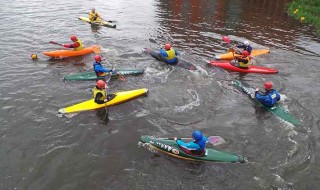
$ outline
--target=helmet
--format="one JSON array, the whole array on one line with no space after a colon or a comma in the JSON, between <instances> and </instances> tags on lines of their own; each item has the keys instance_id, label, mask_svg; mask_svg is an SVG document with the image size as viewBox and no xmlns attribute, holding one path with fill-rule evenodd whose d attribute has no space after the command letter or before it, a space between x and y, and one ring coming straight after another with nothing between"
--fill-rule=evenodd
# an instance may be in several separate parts
<instances>
[{"instance_id":1,"label":"helmet","mask_svg":"<svg viewBox=\"0 0 320 190\"><path fill-rule=\"evenodd\" d=\"M171 44L165 44L165 48L166 50L170 50L171 48Z\"/></svg>"},{"instance_id":2,"label":"helmet","mask_svg":"<svg viewBox=\"0 0 320 190\"><path fill-rule=\"evenodd\" d=\"M99 55L95 55L94 57L95 61L100 62L101 60L101 56Z\"/></svg>"},{"instance_id":3,"label":"helmet","mask_svg":"<svg viewBox=\"0 0 320 190\"><path fill-rule=\"evenodd\" d=\"M247 41L243 41L245 42L243 43L245 46L249 46L249 41L245 40Z\"/></svg>"},{"instance_id":4,"label":"helmet","mask_svg":"<svg viewBox=\"0 0 320 190\"><path fill-rule=\"evenodd\" d=\"M242 55L246 57L249 56L249 52L244 50L243 52L242 50Z\"/></svg>"},{"instance_id":5,"label":"helmet","mask_svg":"<svg viewBox=\"0 0 320 190\"><path fill-rule=\"evenodd\" d=\"M269 81L264 83L264 87L266 90L270 90L272 88L273 84L273 83Z\"/></svg>"},{"instance_id":6,"label":"helmet","mask_svg":"<svg viewBox=\"0 0 320 190\"><path fill-rule=\"evenodd\" d=\"M70 39L72 40L70 41L76 41L77 39L78 38L74 35L72 35Z\"/></svg>"},{"instance_id":7,"label":"helmet","mask_svg":"<svg viewBox=\"0 0 320 190\"><path fill-rule=\"evenodd\" d=\"M102 80L98 80L96 84L96 86L100 89L104 89L105 88L105 84L107 84Z\"/></svg>"},{"instance_id":8,"label":"helmet","mask_svg":"<svg viewBox=\"0 0 320 190\"><path fill-rule=\"evenodd\" d=\"M197 130L195 130L194 132L193 130L192 136L196 141L200 141L203 137L203 136L202 132L201 132Z\"/></svg>"}]
</instances>

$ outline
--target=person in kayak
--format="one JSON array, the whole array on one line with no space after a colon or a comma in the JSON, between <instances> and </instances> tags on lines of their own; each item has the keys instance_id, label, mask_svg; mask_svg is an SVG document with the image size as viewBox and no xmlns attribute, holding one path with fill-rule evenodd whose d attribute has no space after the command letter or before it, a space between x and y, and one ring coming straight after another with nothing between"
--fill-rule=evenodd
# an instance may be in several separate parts
<instances>
[{"instance_id":1,"label":"person in kayak","mask_svg":"<svg viewBox=\"0 0 320 190\"><path fill-rule=\"evenodd\" d=\"M73 34L70 38L73 43L74 44L64 44L62 45L66 48L74 48L74 50L77 50L75 51L83 49L83 45L81 40L79 39L74 35Z\"/></svg>"},{"instance_id":2,"label":"person in kayak","mask_svg":"<svg viewBox=\"0 0 320 190\"><path fill-rule=\"evenodd\" d=\"M235 59L229 62L233 65L239 68L248 69L251 63L250 60L249 53L246 51L242 51L241 55L239 56L235 56Z\"/></svg>"},{"instance_id":3,"label":"person in kayak","mask_svg":"<svg viewBox=\"0 0 320 190\"><path fill-rule=\"evenodd\" d=\"M159 57L165 62L170 65L174 65L178 63L178 58L175 56L179 55L179 52L175 50L171 47L171 44L165 44L164 49L162 48L161 47Z\"/></svg>"},{"instance_id":4,"label":"person in kayak","mask_svg":"<svg viewBox=\"0 0 320 190\"><path fill-rule=\"evenodd\" d=\"M204 136L201 131L195 130L192 134L193 141L191 141L187 143L183 141L178 139L175 136L175 139L177 143L182 149L183 150L187 153L193 155L201 156L204 155L205 151L206 141L207 143L207 137Z\"/></svg>"},{"instance_id":5,"label":"person in kayak","mask_svg":"<svg viewBox=\"0 0 320 190\"><path fill-rule=\"evenodd\" d=\"M94 9L96 8L92 8L90 12L89 13L89 20L92 21L101 21L102 20L101 15Z\"/></svg>"},{"instance_id":6,"label":"person in kayak","mask_svg":"<svg viewBox=\"0 0 320 190\"><path fill-rule=\"evenodd\" d=\"M96 74L97 78L105 81L109 81L111 77L112 74L116 74L116 73L115 69L111 68L113 69L107 69L103 67L101 63L102 59L100 55L95 55L94 58L95 62L93 63L93 67Z\"/></svg>"},{"instance_id":7,"label":"person in kayak","mask_svg":"<svg viewBox=\"0 0 320 190\"><path fill-rule=\"evenodd\" d=\"M247 41L242 42L244 43L236 46L236 47L244 50L242 52L245 51L246 51L250 54L248 55L251 55L251 52L253 48L251 46L249 42L250 41L245 40ZM241 54L241 50L240 52L239 50L238 54Z\"/></svg>"},{"instance_id":8,"label":"person in kayak","mask_svg":"<svg viewBox=\"0 0 320 190\"><path fill-rule=\"evenodd\" d=\"M264 83L264 87L266 91L265 93L261 93L259 90L259 88L256 88L255 93L255 98L265 106L268 107L273 107L280 99L280 95L276 90L272 89L273 83L268 81Z\"/></svg>"},{"instance_id":9,"label":"person in kayak","mask_svg":"<svg viewBox=\"0 0 320 190\"><path fill-rule=\"evenodd\" d=\"M107 93L106 93L105 89L108 89L108 87L104 81L102 80L98 80L93 90L93 92L94 102L98 104L103 104L108 101L107 97Z\"/></svg>"}]
</instances>

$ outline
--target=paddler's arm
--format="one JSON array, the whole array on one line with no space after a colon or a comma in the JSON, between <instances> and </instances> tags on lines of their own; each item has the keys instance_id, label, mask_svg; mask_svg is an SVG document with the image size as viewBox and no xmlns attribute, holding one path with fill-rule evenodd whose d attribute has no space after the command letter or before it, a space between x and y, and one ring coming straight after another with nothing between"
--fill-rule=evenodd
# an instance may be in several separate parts
<instances>
[{"instance_id":1,"label":"paddler's arm","mask_svg":"<svg viewBox=\"0 0 320 190\"><path fill-rule=\"evenodd\" d=\"M77 42L73 43L75 44L64 44L62 45L66 48L76 48L80 46L81 45Z\"/></svg>"},{"instance_id":2,"label":"paddler's arm","mask_svg":"<svg viewBox=\"0 0 320 190\"><path fill-rule=\"evenodd\" d=\"M192 141L191 141L188 143L185 142L181 140L178 140L176 141L178 145L186 148L190 150L195 150L199 149L199 145L195 143Z\"/></svg>"},{"instance_id":3,"label":"paddler's arm","mask_svg":"<svg viewBox=\"0 0 320 190\"><path fill-rule=\"evenodd\" d=\"M165 50L164 51L161 47L160 52L160 57L168 57L168 55Z\"/></svg>"}]
</instances>

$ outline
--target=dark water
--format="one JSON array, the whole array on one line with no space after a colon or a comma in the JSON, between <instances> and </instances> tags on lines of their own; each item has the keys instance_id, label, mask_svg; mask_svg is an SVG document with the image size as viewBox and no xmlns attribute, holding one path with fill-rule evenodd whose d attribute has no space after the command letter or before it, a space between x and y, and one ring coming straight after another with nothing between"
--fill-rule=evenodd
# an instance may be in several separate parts
<instances>
[{"instance_id":1,"label":"dark water","mask_svg":"<svg viewBox=\"0 0 320 190\"><path fill-rule=\"evenodd\" d=\"M198 0L184 1L180 0L164 1L68 1L13 0L0 3L1 13L0 102L0 189L188 189L318 189L320 176L319 155L320 147L319 120L320 42L312 27L300 23L288 17L283 10L288 0L245 0L221 1ZM57 109L91 98L92 82L66 82L62 80L64 75L92 69L92 55L61 60L51 60L42 55L42 51L60 48L48 43L51 39L65 44L73 33L79 36L86 45L99 44L103 46L103 55L117 67L134 68L146 68L145 75L137 77L127 77L127 82L113 81L110 85L113 92L148 87L149 95L109 109L109 122L105 118L103 111L86 112L66 117L57 115ZM279 69L278 75L261 75L249 74L240 78L251 85L261 87L264 81L271 80L286 97L282 104L304 124L300 127L295 127L283 122L268 112L262 111L231 85L231 79L239 79L239 74L226 72L222 69L207 66L207 62L217 54L225 52L229 47L221 41L221 35L228 35L234 44L248 39L255 48L270 48L271 54L255 58L256 64ZM200 129L207 135L221 135L228 143L216 148L248 156L249 163L244 164L194 163L154 154L137 146L138 138L146 134L162 137L189 136L193 129ZM144 47L156 48L169 41L182 52L182 57L202 68L199 72L192 72L179 68L167 67L141 52ZM117 20L117 29L93 28L76 18L85 14L94 5L107 20ZM29 58L32 53L38 54L39 58L36 62Z\"/></svg>"}]
</instances>

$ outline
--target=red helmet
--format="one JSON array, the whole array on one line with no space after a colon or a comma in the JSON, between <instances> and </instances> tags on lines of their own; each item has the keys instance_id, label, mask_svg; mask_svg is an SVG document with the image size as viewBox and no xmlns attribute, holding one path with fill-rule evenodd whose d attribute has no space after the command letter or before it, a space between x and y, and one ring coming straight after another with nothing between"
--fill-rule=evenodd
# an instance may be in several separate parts
<instances>
[{"instance_id":1,"label":"red helmet","mask_svg":"<svg viewBox=\"0 0 320 190\"><path fill-rule=\"evenodd\" d=\"M106 84L103 80L98 80L96 84L97 88L102 89L104 89Z\"/></svg>"},{"instance_id":2,"label":"red helmet","mask_svg":"<svg viewBox=\"0 0 320 190\"><path fill-rule=\"evenodd\" d=\"M249 52L244 50L243 52L242 50L242 55L246 57L249 56Z\"/></svg>"},{"instance_id":3,"label":"red helmet","mask_svg":"<svg viewBox=\"0 0 320 190\"><path fill-rule=\"evenodd\" d=\"M166 50L170 50L171 48L171 44L165 44L165 48Z\"/></svg>"},{"instance_id":4,"label":"red helmet","mask_svg":"<svg viewBox=\"0 0 320 190\"><path fill-rule=\"evenodd\" d=\"M72 35L70 39L72 40L70 41L76 41L77 39L78 38L74 35Z\"/></svg>"},{"instance_id":5,"label":"red helmet","mask_svg":"<svg viewBox=\"0 0 320 190\"><path fill-rule=\"evenodd\" d=\"M95 61L100 62L101 62L101 56L99 55L95 55L94 57Z\"/></svg>"},{"instance_id":6,"label":"red helmet","mask_svg":"<svg viewBox=\"0 0 320 190\"><path fill-rule=\"evenodd\" d=\"M269 81L264 83L264 87L267 91L268 90L272 89L273 83Z\"/></svg>"}]
</instances>

